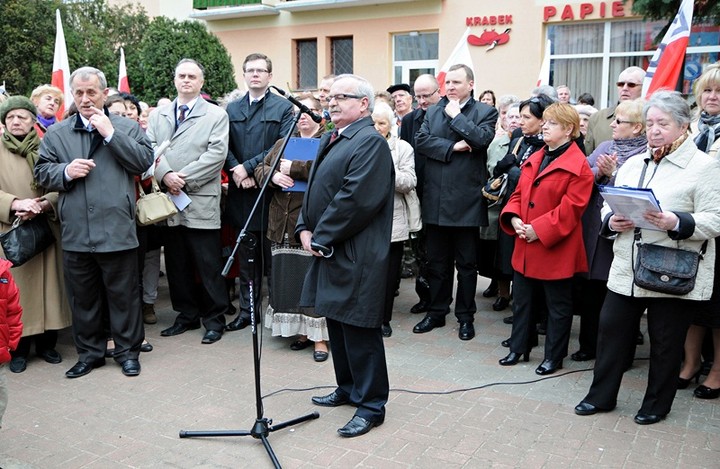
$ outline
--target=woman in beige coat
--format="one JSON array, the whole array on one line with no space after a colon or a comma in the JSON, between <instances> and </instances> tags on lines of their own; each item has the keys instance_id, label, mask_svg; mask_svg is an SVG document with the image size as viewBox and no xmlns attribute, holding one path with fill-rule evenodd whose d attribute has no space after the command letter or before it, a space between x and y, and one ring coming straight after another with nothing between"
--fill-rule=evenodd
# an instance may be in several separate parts
<instances>
[{"instance_id":1,"label":"woman in beige coat","mask_svg":"<svg viewBox=\"0 0 720 469\"><path fill-rule=\"evenodd\" d=\"M0 121L6 127L0 146L0 232L9 231L15 218L28 219L38 216L46 216L56 234L57 243L21 266L13 268L13 275L20 291L20 302L23 310L22 319L24 325L22 338L18 347L12 354L12 359L9 367L12 372L18 373L25 370L33 339L37 355L49 363L56 364L63 360L56 350L57 330L67 327L72 323L63 281L59 227L54 208L58 193L44 194L34 181L32 168L37 160L40 141L34 128L37 110L30 100L21 96L13 96L0 106Z\"/></svg>"}]
</instances>

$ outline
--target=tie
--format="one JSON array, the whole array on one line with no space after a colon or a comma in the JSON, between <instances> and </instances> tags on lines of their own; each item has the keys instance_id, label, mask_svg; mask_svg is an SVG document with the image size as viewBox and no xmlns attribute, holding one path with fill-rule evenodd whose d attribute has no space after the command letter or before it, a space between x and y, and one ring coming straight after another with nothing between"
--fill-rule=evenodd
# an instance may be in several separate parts
<instances>
[{"instance_id":1,"label":"tie","mask_svg":"<svg viewBox=\"0 0 720 469\"><path fill-rule=\"evenodd\" d=\"M334 142L337 138L338 137L338 133L337 129L332 132L331 137L329 141L330 144Z\"/></svg>"},{"instance_id":2,"label":"tie","mask_svg":"<svg viewBox=\"0 0 720 469\"><path fill-rule=\"evenodd\" d=\"M187 112L189 108L188 106L183 104L179 107L180 111L180 114L178 120L178 125L180 125L186 118L186 112Z\"/></svg>"}]
</instances>

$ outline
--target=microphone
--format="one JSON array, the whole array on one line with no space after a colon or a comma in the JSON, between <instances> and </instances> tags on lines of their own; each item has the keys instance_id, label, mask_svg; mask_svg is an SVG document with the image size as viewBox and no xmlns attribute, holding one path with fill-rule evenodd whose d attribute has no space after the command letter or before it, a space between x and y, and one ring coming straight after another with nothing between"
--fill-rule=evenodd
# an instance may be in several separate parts
<instances>
[{"instance_id":1,"label":"microphone","mask_svg":"<svg viewBox=\"0 0 720 469\"><path fill-rule=\"evenodd\" d=\"M300 109L301 113L307 114L312 120L318 124L322 122L322 117L318 115L313 112L305 105L296 99L291 95L285 91L271 84L270 87L277 91L281 95L287 99L293 104Z\"/></svg>"}]
</instances>

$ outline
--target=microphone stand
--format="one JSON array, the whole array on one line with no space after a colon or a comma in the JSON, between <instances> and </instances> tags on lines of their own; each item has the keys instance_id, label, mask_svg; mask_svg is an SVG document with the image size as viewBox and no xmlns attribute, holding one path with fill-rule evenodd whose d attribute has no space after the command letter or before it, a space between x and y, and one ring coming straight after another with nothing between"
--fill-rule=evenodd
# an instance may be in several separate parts
<instances>
[{"instance_id":1,"label":"microphone stand","mask_svg":"<svg viewBox=\"0 0 720 469\"><path fill-rule=\"evenodd\" d=\"M224 267L222 275L227 276L234 262L235 256L241 243L248 248L249 256L248 260L252 270L248 284L249 288L249 304L253 342L253 354L255 389L256 420L251 430L212 430L196 431L180 430L179 438L200 437L249 436L261 440L275 468L282 468L268 440L268 436L272 432L310 420L320 418L317 411L291 420L273 425L272 420L264 417L264 413L260 383L261 379L260 374L259 336L257 326L259 322L256 317L254 290L255 258L257 241L253 235L247 231L250 222L262 200L263 196L285 150L293 131L296 127L302 113L300 111L295 118L292 126L284 138L281 148L272 163L269 175L265 179L258 195L244 226L237 237L235 246Z\"/></svg>"}]
</instances>

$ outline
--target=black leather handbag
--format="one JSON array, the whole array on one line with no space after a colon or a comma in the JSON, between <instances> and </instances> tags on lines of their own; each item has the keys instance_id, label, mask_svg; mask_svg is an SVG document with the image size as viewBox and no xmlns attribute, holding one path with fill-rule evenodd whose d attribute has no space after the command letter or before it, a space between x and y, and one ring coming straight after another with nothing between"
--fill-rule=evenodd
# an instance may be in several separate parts
<instances>
[{"instance_id":1,"label":"black leather handbag","mask_svg":"<svg viewBox=\"0 0 720 469\"><path fill-rule=\"evenodd\" d=\"M703 258L708 242L704 241L700 252L685 250L650 244L637 243L638 250L634 272L634 283L638 286L651 291L675 295L685 295L693 290L700 260Z\"/></svg>"},{"instance_id":2,"label":"black leather handbag","mask_svg":"<svg viewBox=\"0 0 720 469\"><path fill-rule=\"evenodd\" d=\"M14 222L11 229L4 233L0 234L0 242L6 259L13 263L13 267L21 266L32 258L46 249L55 242L55 237L51 229L48 221L45 215L41 214L31 219L23 222L18 217Z\"/></svg>"}]
</instances>

